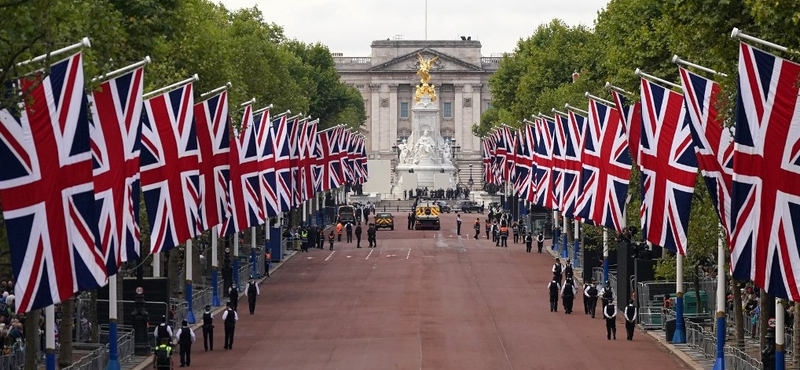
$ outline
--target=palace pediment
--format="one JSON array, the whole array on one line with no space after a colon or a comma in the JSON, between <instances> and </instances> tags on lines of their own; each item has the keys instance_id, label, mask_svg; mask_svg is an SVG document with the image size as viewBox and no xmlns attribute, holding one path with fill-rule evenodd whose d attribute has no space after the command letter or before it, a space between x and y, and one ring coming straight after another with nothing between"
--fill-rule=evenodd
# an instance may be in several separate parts
<instances>
[{"instance_id":1,"label":"palace pediment","mask_svg":"<svg viewBox=\"0 0 800 370\"><path fill-rule=\"evenodd\" d=\"M422 54L422 58L429 59L437 56L440 57L436 60L431 68L431 74L434 75L438 72L480 72L484 71L482 67L462 60L450 55L428 48L422 48L372 67L367 70L370 72L415 72L419 69L418 53Z\"/></svg>"}]
</instances>

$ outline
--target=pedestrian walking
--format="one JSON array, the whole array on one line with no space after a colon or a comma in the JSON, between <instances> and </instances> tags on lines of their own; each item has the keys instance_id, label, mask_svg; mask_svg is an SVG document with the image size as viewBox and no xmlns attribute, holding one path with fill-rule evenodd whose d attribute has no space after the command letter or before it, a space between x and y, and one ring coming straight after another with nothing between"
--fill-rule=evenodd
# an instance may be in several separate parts
<instances>
[{"instance_id":1,"label":"pedestrian walking","mask_svg":"<svg viewBox=\"0 0 800 370\"><path fill-rule=\"evenodd\" d=\"M491 230L492 228L492 224L490 220L490 218L487 218L485 222L485 227L486 239L489 239ZM494 243L494 240L493 241Z\"/></svg>"},{"instance_id":2,"label":"pedestrian walking","mask_svg":"<svg viewBox=\"0 0 800 370\"><path fill-rule=\"evenodd\" d=\"M565 279L566 278L574 278L574 274L572 265L571 264L571 259L567 258L565 265L563 270Z\"/></svg>"},{"instance_id":3,"label":"pedestrian walking","mask_svg":"<svg viewBox=\"0 0 800 370\"><path fill-rule=\"evenodd\" d=\"M543 248L543 240L544 242L543 234L544 233L540 232L537 237L537 253L540 253L541 255Z\"/></svg>"},{"instance_id":4,"label":"pedestrian walking","mask_svg":"<svg viewBox=\"0 0 800 370\"><path fill-rule=\"evenodd\" d=\"M320 249L324 249L324 243L326 238L324 232L324 227L320 227L319 230L319 232L317 240L317 248Z\"/></svg>"},{"instance_id":5,"label":"pedestrian walking","mask_svg":"<svg viewBox=\"0 0 800 370\"><path fill-rule=\"evenodd\" d=\"M558 302L558 298L560 289L560 285L554 278L548 285L549 296L550 308L550 312L557 312Z\"/></svg>"},{"instance_id":6,"label":"pedestrian walking","mask_svg":"<svg viewBox=\"0 0 800 370\"><path fill-rule=\"evenodd\" d=\"M357 248L361 248L360 243L361 239L362 231L361 223L358 223L355 229L355 233L357 244Z\"/></svg>"},{"instance_id":7,"label":"pedestrian walking","mask_svg":"<svg viewBox=\"0 0 800 370\"><path fill-rule=\"evenodd\" d=\"M555 260L554 264L551 270L553 274L553 279L557 281L560 285L562 277L562 266L558 257L556 257Z\"/></svg>"},{"instance_id":8,"label":"pedestrian walking","mask_svg":"<svg viewBox=\"0 0 800 370\"><path fill-rule=\"evenodd\" d=\"M232 345L234 340L235 326L239 318L237 313L231 306L229 301L226 309L222 316L222 319L224 323L224 329L225 335L224 342L224 349L232 350Z\"/></svg>"},{"instance_id":9,"label":"pedestrian walking","mask_svg":"<svg viewBox=\"0 0 800 370\"><path fill-rule=\"evenodd\" d=\"M638 312L633 300L629 300L628 304L624 310L625 326L626 328L627 340L631 341L633 339L635 326Z\"/></svg>"},{"instance_id":10,"label":"pedestrian walking","mask_svg":"<svg viewBox=\"0 0 800 370\"><path fill-rule=\"evenodd\" d=\"M172 358L171 356L172 352L172 348L169 344L169 339L162 338L159 342L160 343L154 350L154 354L153 359L154 369L159 370L169 370L173 368Z\"/></svg>"},{"instance_id":11,"label":"pedestrian walking","mask_svg":"<svg viewBox=\"0 0 800 370\"><path fill-rule=\"evenodd\" d=\"M589 296L587 291L592 284L589 280L585 280L581 291L582 293L583 303L585 315L589 315L590 314L589 309Z\"/></svg>"},{"instance_id":12,"label":"pedestrian walking","mask_svg":"<svg viewBox=\"0 0 800 370\"><path fill-rule=\"evenodd\" d=\"M195 334L189 326L187 320L183 320L181 328L177 331L177 336L180 347L179 352L180 363L180 367L190 366L191 360L191 348L196 339Z\"/></svg>"},{"instance_id":13,"label":"pedestrian walking","mask_svg":"<svg viewBox=\"0 0 800 370\"><path fill-rule=\"evenodd\" d=\"M562 288L561 287L562 303L566 314L571 314L573 306L575 293L577 292L573 278L567 278Z\"/></svg>"},{"instance_id":14,"label":"pedestrian walking","mask_svg":"<svg viewBox=\"0 0 800 370\"><path fill-rule=\"evenodd\" d=\"M165 339L171 342L173 336L173 332L171 328L167 323L167 317L162 314L161 322L154 331L154 336L156 340L156 343L161 343Z\"/></svg>"},{"instance_id":15,"label":"pedestrian walking","mask_svg":"<svg viewBox=\"0 0 800 370\"><path fill-rule=\"evenodd\" d=\"M238 310L238 305L239 291L237 286L237 282L233 282L228 292L229 302L231 306L234 310Z\"/></svg>"},{"instance_id":16,"label":"pedestrian walking","mask_svg":"<svg viewBox=\"0 0 800 370\"><path fill-rule=\"evenodd\" d=\"M459 213L457 213L456 225L457 227L457 235L461 236L461 229L462 221L461 217Z\"/></svg>"},{"instance_id":17,"label":"pedestrian walking","mask_svg":"<svg viewBox=\"0 0 800 370\"><path fill-rule=\"evenodd\" d=\"M352 243L353 239L353 227L352 223L348 222L345 227L346 231L346 237L347 243Z\"/></svg>"},{"instance_id":18,"label":"pedestrian walking","mask_svg":"<svg viewBox=\"0 0 800 370\"><path fill-rule=\"evenodd\" d=\"M213 350L213 331L214 327L213 322L213 314L211 311L211 306L207 304L204 308L203 319L203 324L202 328L204 349L206 351Z\"/></svg>"},{"instance_id":19,"label":"pedestrian walking","mask_svg":"<svg viewBox=\"0 0 800 370\"><path fill-rule=\"evenodd\" d=\"M513 242L514 243L516 244L519 243L519 233L520 229L518 224L517 222L513 222L512 224Z\"/></svg>"},{"instance_id":20,"label":"pedestrian walking","mask_svg":"<svg viewBox=\"0 0 800 370\"><path fill-rule=\"evenodd\" d=\"M329 235L328 236L329 246L329 250L332 251L333 251L334 247L334 243L335 239L334 232L335 231L331 230Z\"/></svg>"},{"instance_id":21,"label":"pedestrian walking","mask_svg":"<svg viewBox=\"0 0 800 370\"><path fill-rule=\"evenodd\" d=\"M343 230L343 224L340 222L338 222L336 227L337 239L338 242L341 242Z\"/></svg>"},{"instance_id":22,"label":"pedestrian walking","mask_svg":"<svg viewBox=\"0 0 800 370\"><path fill-rule=\"evenodd\" d=\"M257 296L260 295L260 289L256 281L251 277L250 281L245 292L245 294L248 298L249 310L251 315L253 315L255 309Z\"/></svg>"},{"instance_id":23,"label":"pedestrian walking","mask_svg":"<svg viewBox=\"0 0 800 370\"><path fill-rule=\"evenodd\" d=\"M369 227L367 233L368 238L369 248L374 248L377 246L376 243L376 232L375 225L373 224L369 224Z\"/></svg>"},{"instance_id":24,"label":"pedestrian walking","mask_svg":"<svg viewBox=\"0 0 800 370\"><path fill-rule=\"evenodd\" d=\"M308 237L308 230L304 228L300 230L301 249L301 253L308 253L309 238Z\"/></svg>"},{"instance_id":25,"label":"pedestrian walking","mask_svg":"<svg viewBox=\"0 0 800 370\"><path fill-rule=\"evenodd\" d=\"M496 243L496 246L499 246L499 241L500 227L496 221L492 223L492 241Z\"/></svg>"},{"instance_id":26,"label":"pedestrian walking","mask_svg":"<svg viewBox=\"0 0 800 370\"><path fill-rule=\"evenodd\" d=\"M607 338L609 340L613 339L616 340L616 316L617 314L615 306L611 300L604 308L603 313L606 322Z\"/></svg>"},{"instance_id":27,"label":"pedestrian walking","mask_svg":"<svg viewBox=\"0 0 800 370\"><path fill-rule=\"evenodd\" d=\"M500 229L499 242L501 247L508 247L507 242L508 237L509 235L509 231L507 226L504 225L500 227Z\"/></svg>"},{"instance_id":28,"label":"pedestrian walking","mask_svg":"<svg viewBox=\"0 0 800 370\"><path fill-rule=\"evenodd\" d=\"M409 213L407 217L408 227L407 225L409 231L413 229L414 219L413 213Z\"/></svg>"},{"instance_id":29,"label":"pedestrian walking","mask_svg":"<svg viewBox=\"0 0 800 370\"><path fill-rule=\"evenodd\" d=\"M596 309L596 305L599 293L597 287L595 280L591 278L591 283L589 287L585 291L585 293L588 297L588 301L587 305L588 311L592 318L595 318Z\"/></svg>"},{"instance_id":30,"label":"pedestrian walking","mask_svg":"<svg viewBox=\"0 0 800 370\"><path fill-rule=\"evenodd\" d=\"M526 251L527 253L531 253L532 249L532 241L533 239L531 234L529 233L528 232L525 236Z\"/></svg>"},{"instance_id":31,"label":"pedestrian walking","mask_svg":"<svg viewBox=\"0 0 800 370\"><path fill-rule=\"evenodd\" d=\"M476 218L476 220L474 224L475 235L474 238L475 240L479 239L480 229L480 222L479 218Z\"/></svg>"},{"instance_id":32,"label":"pedestrian walking","mask_svg":"<svg viewBox=\"0 0 800 370\"><path fill-rule=\"evenodd\" d=\"M610 286L610 282L606 281L603 288L601 293L602 305L604 310L607 305L614 301L615 297L615 296L614 292Z\"/></svg>"}]
</instances>

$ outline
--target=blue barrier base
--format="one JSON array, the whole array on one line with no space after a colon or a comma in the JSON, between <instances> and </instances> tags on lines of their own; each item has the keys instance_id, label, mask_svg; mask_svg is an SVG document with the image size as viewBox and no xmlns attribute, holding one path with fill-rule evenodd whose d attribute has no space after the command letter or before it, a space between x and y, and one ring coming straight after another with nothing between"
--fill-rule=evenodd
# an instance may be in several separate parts
<instances>
[{"instance_id":1,"label":"blue barrier base","mask_svg":"<svg viewBox=\"0 0 800 370\"><path fill-rule=\"evenodd\" d=\"M785 351L782 349L777 349L776 347L775 358L775 370L785 370Z\"/></svg>"},{"instance_id":2,"label":"blue barrier base","mask_svg":"<svg viewBox=\"0 0 800 370\"><path fill-rule=\"evenodd\" d=\"M56 370L56 359L55 350L53 349L48 349L47 348L45 357L46 361L46 370Z\"/></svg>"},{"instance_id":3,"label":"blue barrier base","mask_svg":"<svg viewBox=\"0 0 800 370\"><path fill-rule=\"evenodd\" d=\"M219 299L218 284L218 272L216 267L214 267L213 266L211 275L212 289L212 306L217 307L221 305L221 303Z\"/></svg>"},{"instance_id":4,"label":"blue barrier base","mask_svg":"<svg viewBox=\"0 0 800 370\"><path fill-rule=\"evenodd\" d=\"M716 320L717 330L717 341L716 356L714 365L713 370L724 370L725 368L724 350L726 331L726 320L723 313L718 313L717 322Z\"/></svg>"},{"instance_id":5,"label":"blue barrier base","mask_svg":"<svg viewBox=\"0 0 800 370\"><path fill-rule=\"evenodd\" d=\"M562 250L562 255L561 253L562 258L568 258L568 240L567 235L566 233L562 233L562 244L561 248Z\"/></svg>"},{"instance_id":6,"label":"blue barrier base","mask_svg":"<svg viewBox=\"0 0 800 370\"><path fill-rule=\"evenodd\" d=\"M675 329L672 340L672 344L677 344L686 343L686 336L684 319L683 310L683 293L681 292L677 294L676 303L676 324Z\"/></svg>"},{"instance_id":7,"label":"blue barrier base","mask_svg":"<svg viewBox=\"0 0 800 370\"><path fill-rule=\"evenodd\" d=\"M118 359L117 324L115 319L109 321L109 361L107 365L106 370L120 370L120 365Z\"/></svg>"},{"instance_id":8,"label":"blue barrier base","mask_svg":"<svg viewBox=\"0 0 800 370\"><path fill-rule=\"evenodd\" d=\"M238 255L233 257L233 284L234 282L238 291L241 291L241 288L239 284L239 264Z\"/></svg>"},{"instance_id":9,"label":"blue barrier base","mask_svg":"<svg viewBox=\"0 0 800 370\"><path fill-rule=\"evenodd\" d=\"M195 317L193 312L192 291L192 285L191 281L187 281L185 289L186 289L187 311L186 320L189 324L193 324L196 322Z\"/></svg>"}]
</instances>

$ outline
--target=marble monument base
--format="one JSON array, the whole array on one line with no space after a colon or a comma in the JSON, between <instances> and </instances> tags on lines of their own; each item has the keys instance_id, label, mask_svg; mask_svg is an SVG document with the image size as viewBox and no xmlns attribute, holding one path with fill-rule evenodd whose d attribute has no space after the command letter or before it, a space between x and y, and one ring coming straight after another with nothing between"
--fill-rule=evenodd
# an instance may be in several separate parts
<instances>
[{"instance_id":1,"label":"marble monument base","mask_svg":"<svg viewBox=\"0 0 800 370\"><path fill-rule=\"evenodd\" d=\"M427 188L430 190L455 188L455 183L453 175L455 171L455 167L451 164L431 164L429 165L421 164L415 165L398 165L395 172L400 176L399 183L400 190L405 190L419 188ZM412 176L416 181L412 180ZM407 177L409 181L405 181Z\"/></svg>"}]
</instances>

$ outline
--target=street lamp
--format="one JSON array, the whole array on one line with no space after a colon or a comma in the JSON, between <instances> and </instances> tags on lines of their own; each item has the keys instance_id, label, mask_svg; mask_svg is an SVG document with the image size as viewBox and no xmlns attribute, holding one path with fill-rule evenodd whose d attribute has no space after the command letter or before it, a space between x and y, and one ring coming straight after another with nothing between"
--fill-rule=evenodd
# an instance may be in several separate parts
<instances>
[{"instance_id":1,"label":"street lamp","mask_svg":"<svg viewBox=\"0 0 800 370\"><path fill-rule=\"evenodd\" d=\"M469 174L468 185L471 192L474 184L474 181L472 175L472 171L473 165L471 162L469 165L470 172L469 170Z\"/></svg>"}]
</instances>

